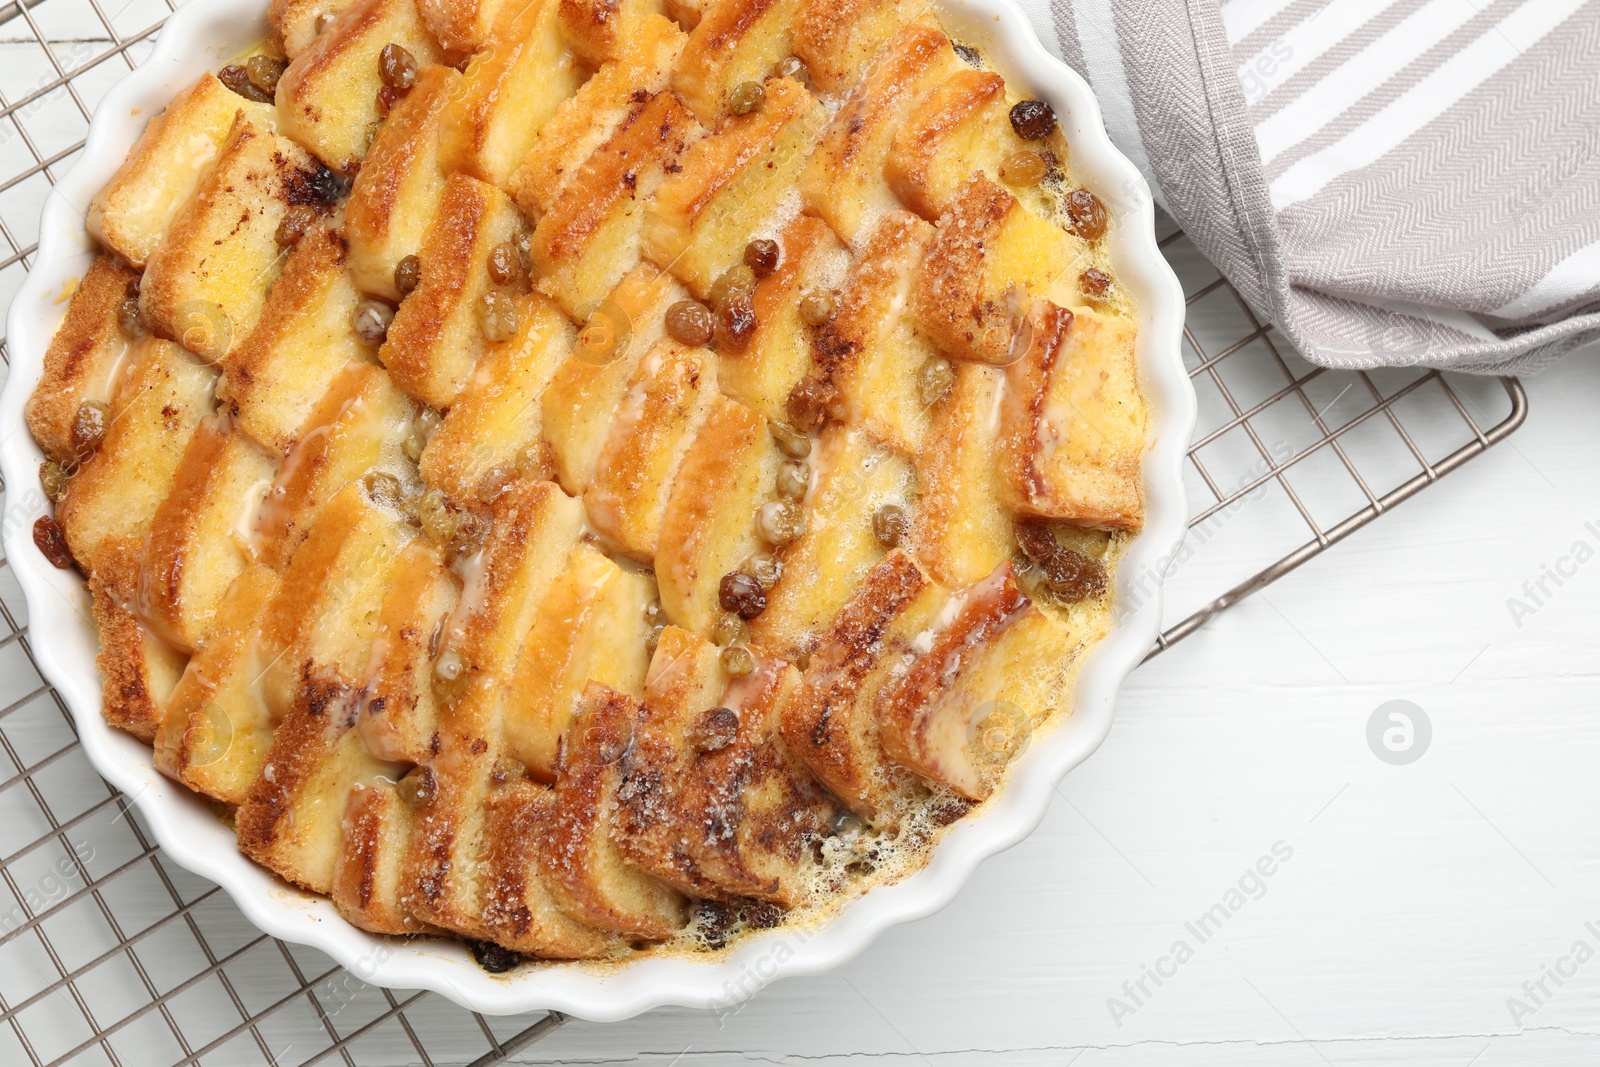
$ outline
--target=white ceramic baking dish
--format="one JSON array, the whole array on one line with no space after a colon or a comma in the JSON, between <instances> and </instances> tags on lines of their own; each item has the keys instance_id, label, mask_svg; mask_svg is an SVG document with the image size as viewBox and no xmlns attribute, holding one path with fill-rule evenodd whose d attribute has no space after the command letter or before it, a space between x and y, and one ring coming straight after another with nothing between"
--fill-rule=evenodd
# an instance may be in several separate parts
<instances>
[{"instance_id":1,"label":"white ceramic baking dish","mask_svg":"<svg viewBox=\"0 0 1600 1067\"><path fill-rule=\"evenodd\" d=\"M1075 712L1061 726L1033 740L1002 796L949 832L925 869L896 884L875 888L815 930L779 929L745 939L729 952L708 958L649 958L607 969L565 964L531 965L499 977L483 971L457 942L429 939L406 942L373 936L347 923L328 901L295 890L239 854L231 832L200 800L153 769L150 748L103 723L94 630L80 576L53 568L31 544L32 525L49 508L36 477L42 457L25 426L22 409L41 372L43 354L66 308L60 295L90 264L94 247L84 227L84 208L117 168L147 120L204 71L216 67L266 34L265 0L195 0L170 16L149 59L112 89L95 112L82 157L47 197L34 264L9 312L10 373L0 405L0 466L9 492L3 525L5 553L27 599L31 643L41 669L72 710L85 752L102 775L133 799L171 859L224 887L252 923L276 937L320 948L364 980L392 987L432 989L475 1011L504 1014L551 1008L593 1020L619 1020L658 1005L722 1007L750 995L777 976L825 972L851 958L888 926L926 916L951 900L980 860L1018 842L1040 821L1058 778L1090 754L1109 732L1118 685L1150 648L1159 630L1161 566L1182 540L1187 514L1181 467L1195 417L1195 398L1180 355L1183 291L1156 247L1151 194L1138 172L1110 143L1089 86L1044 49L1013 0L937 0L934 5L953 37L979 47L1013 86L1051 102L1071 144L1073 175L1100 195L1118 218L1110 239L1113 267L1142 310L1138 355L1152 417L1152 442L1144 467L1148 517L1117 578L1117 625L1082 665Z\"/></svg>"}]
</instances>

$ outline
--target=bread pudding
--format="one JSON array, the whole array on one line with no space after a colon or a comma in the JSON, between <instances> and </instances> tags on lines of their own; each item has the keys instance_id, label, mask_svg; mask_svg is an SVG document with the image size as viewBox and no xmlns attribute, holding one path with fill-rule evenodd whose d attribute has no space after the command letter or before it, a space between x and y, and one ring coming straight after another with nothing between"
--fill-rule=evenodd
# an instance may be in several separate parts
<instances>
[{"instance_id":1,"label":"bread pudding","mask_svg":"<svg viewBox=\"0 0 1600 1067\"><path fill-rule=\"evenodd\" d=\"M217 806L245 854L375 934L459 936L492 971L528 958L614 961L642 953L718 951L754 929L815 923L856 895L921 867L946 829L997 793L1032 737L1070 716L1078 663L1111 626L1113 574L1143 515L1140 467L1148 436L1134 353L1137 311L1107 262L1107 207L1072 179L1069 147L1048 104L1021 96L925 8L875 0L273 0L269 40L181 93L149 126L87 215L101 252L75 289L27 412L54 512L33 530L40 551L89 578L107 721L152 745L156 767Z\"/></svg>"}]
</instances>

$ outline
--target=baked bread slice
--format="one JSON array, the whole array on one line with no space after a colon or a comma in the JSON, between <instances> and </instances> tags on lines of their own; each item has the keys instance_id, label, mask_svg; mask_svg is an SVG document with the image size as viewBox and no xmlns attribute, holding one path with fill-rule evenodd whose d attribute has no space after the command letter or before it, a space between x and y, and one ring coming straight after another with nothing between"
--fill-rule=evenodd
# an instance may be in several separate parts
<instances>
[{"instance_id":1,"label":"baked bread slice","mask_svg":"<svg viewBox=\"0 0 1600 1067\"><path fill-rule=\"evenodd\" d=\"M1143 516L1139 467L1148 434L1135 357L1138 315L1105 258L1106 206L1071 181L1069 148L1047 107L1020 96L921 6L882 0L274 0L264 50L201 79L155 118L88 215L102 251L74 292L27 413L55 511L35 532L52 559L87 576L108 721L151 744L156 767L226 812L245 854L378 935L458 937L501 947L481 959L621 960L642 953L715 951L750 930L820 921L842 901L924 864L946 826L995 795L1034 735L1069 716L1078 663L1111 624L1111 577Z\"/></svg>"}]
</instances>

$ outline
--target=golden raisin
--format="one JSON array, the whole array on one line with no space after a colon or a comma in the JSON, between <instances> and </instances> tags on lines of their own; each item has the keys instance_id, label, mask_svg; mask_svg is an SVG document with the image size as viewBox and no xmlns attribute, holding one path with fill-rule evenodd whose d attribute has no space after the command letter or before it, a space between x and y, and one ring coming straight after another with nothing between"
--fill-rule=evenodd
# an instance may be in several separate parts
<instances>
[{"instance_id":1,"label":"golden raisin","mask_svg":"<svg viewBox=\"0 0 1600 1067\"><path fill-rule=\"evenodd\" d=\"M803 535L806 526L804 513L800 506L789 500L771 500L763 504L757 511L755 529L758 536L774 547L781 547L794 541Z\"/></svg>"},{"instance_id":2,"label":"golden raisin","mask_svg":"<svg viewBox=\"0 0 1600 1067\"><path fill-rule=\"evenodd\" d=\"M747 648L735 645L725 648L720 655L720 661L724 671L732 678L739 678L749 675L755 668L754 658Z\"/></svg>"},{"instance_id":3,"label":"golden raisin","mask_svg":"<svg viewBox=\"0 0 1600 1067\"><path fill-rule=\"evenodd\" d=\"M385 86L403 90L408 89L414 85L417 74L417 63L412 54L402 46L390 42L384 46L379 55L380 75Z\"/></svg>"},{"instance_id":4,"label":"golden raisin","mask_svg":"<svg viewBox=\"0 0 1600 1067\"><path fill-rule=\"evenodd\" d=\"M501 756L494 761L491 771L491 778L497 785L523 778L527 772L524 764L510 756Z\"/></svg>"},{"instance_id":5,"label":"golden raisin","mask_svg":"<svg viewBox=\"0 0 1600 1067\"><path fill-rule=\"evenodd\" d=\"M782 59L774 66L773 73L780 77L787 77L798 82L803 85L809 85L810 79L809 70L804 60L794 55L789 55Z\"/></svg>"},{"instance_id":6,"label":"golden raisin","mask_svg":"<svg viewBox=\"0 0 1600 1067\"><path fill-rule=\"evenodd\" d=\"M799 432L787 425L777 421L770 421L767 428L782 454L792 459L802 459L809 455L811 448L811 439L805 434Z\"/></svg>"},{"instance_id":7,"label":"golden raisin","mask_svg":"<svg viewBox=\"0 0 1600 1067\"><path fill-rule=\"evenodd\" d=\"M72 450L79 459L87 458L103 442L109 423L110 411L108 405L99 401L84 401L76 411L71 427Z\"/></svg>"},{"instance_id":8,"label":"golden raisin","mask_svg":"<svg viewBox=\"0 0 1600 1067\"><path fill-rule=\"evenodd\" d=\"M800 317L808 326L818 327L829 321L835 313L837 302L833 293L827 290L815 289L805 294L799 306Z\"/></svg>"},{"instance_id":9,"label":"golden raisin","mask_svg":"<svg viewBox=\"0 0 1600 1067\"><path fill-rule=\"evenodd\" d=\"M666 331L672 339L682 344L692 346L703 346L711 341L714 330L714 319L709 309L698 301L686 299L674 303L667 310L664 323Z\"/></svg>"},{"instance_id":10,"label":"golden raisin","mask_svg":"<svg viewBox=\"0 0 1600 1067\"><path fill-rule=\"evenodd\" d=\"M136 295L125 298L121 303L118 310L118 326L124 337L130 340L136 340L144 336L146 332L138 299Z\"/></svg>"},{"instance_id":11,"label":"golden raisin","mask_svg":"<svg viewBox=\"0 0 1600 1067\"><path fill-rule=\"evenodd\" d=\"M1066 198L1066 210L1073 229L1079 236L1088 241L1096 241L1103 237L1107 229L1108 217L1104 203L1093 193L1086 189L1079 188L1072 191Z\"/></svg>"},{"instance_id":12,"label":"golden raisin","mask_svg":"<svg viewBox=\"0 0 1600 1067\"><path fill-rule=\"evenodd\" d=\"M246 71L249 82L263 93L270 95L275 93L278 83L287 65L284 60L263 54L258 54L251 57L246 64Z\"/></svg>"},{"instance_id":13,"label":"golden raisin","mask_svg":"<svg viewBox=\"0 0 1600 1067\"><path fill-rule=\"evenodd\" d=\"M403 297L415 290L421 281L420 262L419 257L413 254L403 257L396 266L393 278L395 287Z\"/></svg>"},{"instance_id":14,"label":"golden raisin","mask_svg":"<svg viewBox=\"0 0 1600 1067\"><path fill-rule=\"evenodd\" d=\"M273 100L272 94L265 92L252 82L246 66L239 64L231 64L218 71L217 77L228 89L245 98L257 102L269 102Z\"/></svg>"},{"instance_id":15,"label":"golden raisin","mask_svg":"<svg viewBox=\"0 0 1600 1067\"><path fill-rule=\"evenodd\" d=\"M514 242L508 241L495 245L491 250L488 257L488 272L492 280L499 285L511 285L523 278L524 266L521 255Z\"/></svg>"},{"instance_id":16,"label":"golden raisin","mask_svg":"<svg viewBox=\"0 0 1600 1067\"><path fill-rule=\"evenodd\" d=\"M776 487L780 495L786 498L797 500L804 497L809 487L809 466L802 460L788 460L781 464L776 478Z\"/></svg>"},{"instance_id":17,"label":"golden raisin","mask_svg":"<svg viewBox=\"0 0 1600 1067\"><path fill-rule=\"evenodd\" d=\"M41 464L39 471L39 476L42 487L48 500L54 503L59 501L65 490L68 479L68 474L62 466L52 461L47 461Z\"/></svg>"},{"instance_id":18,"label":"golden raisin","mask_svg":"<svg viewBox=\"0 0 1600 1067\"><path fill-rule=\"evenodd\" d=\"M362 479L363 486L369 499L375 504L398 510L402 508L404 503L404 491L398 479L392 475L381 471L369 471Z\"/></svg>"},{"instance_id":19,"label":"golden raisin","mask_svg":"<svg viewBox=\"0 0 1600 1067\"><path fill-rule=\"evenodd\" d=\"M955 383L955 372L949 361L943 357L935 356L927 360L919 370L918 381L919 397L925 406L930 406L938 402L948 393Z\"/></svg>"},{"instance_id":20,"label":"golden raisin","mask_svg":"<svg viewBox=\"0 0 1600 1067\"><path fill-rule=\"evenodd\" d=\"M39 550L53 566L63 569L71 567L74 561L62 530L54 517L46 515L36 520L33 529L33 540Z\"/></svg>"},{"instance_id":21,"label":"golden raisin","mask_svg":"<svg viewBox=\"0 0 1600 1067\"><path fill-rule=\"evenodd\" d=\"M750 266L741 263L727 269L714 282L709 295L711 307L721 310L729 300L737 296L749 296L753 291L757 280L755 272Z\"/></svg>"},{"instance_id":22,"label":"golden raisin","mask_svg":"<svg viewBox=\"0 0 1600 1067\"><path fill-rule=\"evenodd\" d=\"M759 109L764 101L765 94L763 86L759 82L747 81L736 86L730 95L728 105L730 111L735 115L747 115Z\"/></svg>"},{"instance_id":23,"label":"golden raisin","mask_svg":"<svg viewBox=\"0 0 1600 1067\"><path fill-rule=\"evenodd\" d=\"M781 578L783 571L783 563L775 556L765 552L753 554L745 560L740 569L756 578L766 590L771 590Z\"/></svg>"},{"instance_id":24,"label":"golden raisin","mask_svg":"<svg viewBox=\"0 0 1600 1067\"><path fill-rule=\"evenodd\" d=\"M744 622L738 615L732 612L722 612L715 621L712 628L712 635L713 643L720 647L726 647L738 642L745 637L746 629Z\"/></svg>"},{"instance_id":25,"label":"golden raisin","mask_svg":"<svg viewBox=\"0 0 1600 1067\"><path fill-rule=\"evenodd\" d=\"M1000 165L1000 178L1008 185L1019 188L1033 187L1045 179L1048 173L1048 166L1045 161L1038 153L1027 151L1018 151L1008 156Z\"/></svg>"},{"instance_id":26,"label":"golden raisin","mask_svg":"<svg viewBox=\"0 0 1600 1067\"><path fill-rule=\"evenodd\" d=\"M1092 301L1098 302L1104 300L1108 294L1112 283L1110 276L1097 268L1089 268L1082 273L1079 278L1079 286L1085 297Z\"/></svg>"},{"instance_id":27,"label":"golden raisin","mask_svg":"<svg viewBox=\"0 0 1600 1067\"><path fill-rule=\"evenodd\" d=\"M436 785L431 768L420 766L415 768L396 784L396 792L407 806L415 809L425 807L432 803L436 793Z\"/></svg>"},{"instance_id":28,"label":"golden raisin","mask_svg":"<svg viewBox=\"0 0 1600 1067\"><path fill-rule=\"evenodd\" d=\"M477 316L480 328L485 338L491 342L503 342L515 334L519 325L519 313L514 299L508 294L491 291L483 295L477 307Z\"/></svg>"},{"instance_id":29,"label":"golden raisin","mask_svg":"<svg viewBox=\"0 0 1600 1067\"><path fill-rule=\"evenodd\" d=\"M899 544L909 532L911 524L910 516L903 507L895 504L885 504L875 511L872 518L874 534L879 543L885 547L893 547Z\"/></svg>"},{"instance_id":30,"label":"golden raisin","mask_svg":"<svg viewBox=\"0 0 1600 1067\"><path fill-rule=\"evenodd\" d=\"M837 389L825 380L815 376L809 376L796 383L786 401L786 411L793 426L808 433L819 429L832 414L838 414L840 397Z\"/></svg>"},{"instance_id":31,"label":"golden raisin","mask_svg":"<svg viewBox=\"0 0 1600 1067\"><path fill-rule=\"evenodd\" d=\"M743 254L743 261L754 273L757 278L767 277L778 267L781 254L779 246L775 241L768 239L757 239L748 243Z\"/></svg>"}]
</instances>

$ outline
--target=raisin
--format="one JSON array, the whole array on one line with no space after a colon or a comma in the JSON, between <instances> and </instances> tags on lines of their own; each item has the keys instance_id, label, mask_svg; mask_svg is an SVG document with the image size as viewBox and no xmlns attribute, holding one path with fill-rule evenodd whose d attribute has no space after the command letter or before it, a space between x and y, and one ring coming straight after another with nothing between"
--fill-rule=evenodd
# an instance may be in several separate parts
<instances>
[{"instance_id":1,"label":"raisin","mask_svg":"<svg viewBox=\"0 0 1600 1067\"><path fill-rule=\"evenodd\" d=\"M819 327L828 322L836 312L837 302L832 292L825 290L813 290L804 295L799 306L799 312L803 322L808 326Z\"/></svg>"},{"instance_id":2,"label":"raisin","mask_svg":"<svg viewBox=\"0 0 1600 1067\"><path fill-rule=\"evenodd\" d=\"M761 84L753 81L747 81L737 85L730 95L728 105L730 111L735 115L743 116L758 110L764 101L765 93Z\"/></svg>"},{"instance_id":3,"label":"raisin","mask_svg":"<svg viewBox=\"0 0 1600 1067\"><path fill-rule=\"evenodd\" d=\"M762 615L767 606L767 594L760 581L753 576L739 571L733 571L724 575L719 584L719 603L724 610L737 615L747 621Z\"/></svg>"},{"instance_id":4,"label":"raisin","mask_svg":"<svg viewBox=\"0 0 1600 1067\"><path fill-rule=\"evenodd\" d=\"M911 525L910 516L903 507L895 504L885 504L874 512L872 520L874 534L879 543L885 547L895 547L909 533Z\"/></svg>"},{"instance_id":5,"label":"raisin","mask_svg":"<svg viewBox=\"0 0 1600 1067\"><path fill-rule=\"evenodd\" d=\"M753 306L748 295L736 294L723 303L720 317L724 338L733 350L741 350L748 346L756 330L758 323Z\"/></svg>"},{"instance_id":6,"label":"raisin","mask_svg":"<svg viewBox=\"0 0 1600 1067\"><path fill-rule=\"evenodd\" d=\"M1104 203L1093 193L1086 189L1079 188L1072 191L1066 198L1066 208L1069 220L1075 232L1087 241L1096 241L1103 237L1107 229L1108 217Z\"/></svg>"},{"instance_id":7,"label":"raisin","mask_svg":"<svg viewBox=\"0 0 1600 1067\"><path fill-rule=\"evenodd\" d=\"M226 87L238 95L256 102L270 102L273 98L271 94L264 91L254 84L251 80L246 66L241 64L231 64L218 71L217 77Z\"/></svg>"},{"instance_id":8,"label":"raisin","mask_svg":"<svg viewBox=\"0 0 1600 1067\"><path fill-rule=\"evenodd\" d=\"M1046 162L1038 153L1029 151L1018 151L1007 157L1000 166L1000 178L1008 185L1019 188L1036 186L1047 177L1049 168Z\"/></svg>"},{"instance_id":9,"label":"raisin","mask_svg":"<svg viewBox=\"0 0 1600 1067\"><path fill-rule=\"evenodd\" d=\"M1107 575L1103 564L1062 545L1047 526L1035 522L1019 523L1016 529L1017 541L1025 556L1041 570L1049 590L1067 601L1078 601L1102 595L1107 588Z\"/></svg>"},{"instance_id":10,"label":"raisin","mask_svg":"<svg viewBox=\"0 0 1600 1067\"><path fill-rule=\"evenodd\" d=\"M822 378L809 376L796 383L786 400L786 411L792 424L796 429L809 433L821 428L828 419L836 410L841 398L836 388Z\"/></svg>"},{"instance_id":11,"label":"raisin","mask_svg":"<svg viewBox=\"0 0 1600 1067\"><path fill-rule=\"evenodd\" d=\"M1109 292L1112 281L1109 275L1096 268L1090 268L1081 273L1079 280L1080 289L1086 297L1093 301L1101 301L1105 299Z\"/></svg>"},{"instance_id":12,"label":"raisin","mask_svg":"<svg viewBox=\"0 0 1600 1067\"><path fill-rule=\"evenodd\" d=\"M499 285L511 285L521 280L524 273L524 266L521 255L515 243L509 241L496 244L491 250L488 257L488 272L492 280Z\"/></svg>"},{"instance_id":13,"label":"raisin","mask_svg":"<svg viewBox=\"0 0 1600 1067\"><path fill-rule=\"evenodd\" d=\"M709 309L697 301L686 298L671 305L665 315L665 328L670 337L681 344L698 347L709 343L712 338L714 329L714 319Z\"/></svg>"},{"instance_id":14,"label":"raisin","mask_svg":"<svg viewBox=\"0 0 1600 1067\"><path fill-rule=\"evenodd\" d=\"M743 261L754 273L757 278L767 277L778 267L781 254L777 242L767 239L757 239L748 243L743 254Z\"/></svg>"},{"instance_id":15,"label":"raisin","mask_svg":"<svg viewBox=\"0 0 1600 1067\"><path fill-rule=\"evenodd\" d=\"M1052 108L1047 103L1037 100L1023 100L1014 105L1010 110L1009 116L1012 127L1018 136L1026 140L1039 140L1049 135L1056 127L1057 121Z\"/></svg>"},{"instance_id":16,"label":"raisin","mask_svg":"<svg viewBox=\"0 0 1600 1067\"><path fill-rule=\"evenodd\" d=\"M737 736L739 722L737 714L728 707L716 707L705 712L688 728L686 740L695 751L704 753L718 751L733 743Z\"/></svg>"},{"instance_id":17,"label":"raisin","mask_svg":"<svg viewBox=\"0 0 1600 1067\"><path fill-rule=\"evenodd\" d=\"M414 254L403 257L396 266L394 273L393 280L395 287L403 297L415 290L421 281L420 259Z\"/></svg>"},{"instance_id":18,"label":"raisin","mask_svg":"<svg viewBox=\"0 0 1600 1067\"><path fill-rule=\"evenodd\" d=\"M522 962L522 956L493 942L468 939L467 944L478 965L488 972L494 974L503 973L512 969Z\"/></svg>"},{"instance_id":19,"label":"raisin","mask_svg":"<svg viewBox=\"0 0 1600 1067\"><path fill-rule=\"evenodd\" d=\"M270 98L275 92L279 81L287 66L285 60L262 54L250 57L246 64L246 74L251 84Z\"/></svg>"},{"instance_id":20,"label":"raisin","mask_svg":"<svg viewBox=\"0 0 1600 1067\"><path fill-rule=\"evenodd\" d=\"M409 89L414 85L417 75L417 63L413 55L401 45L390 43L384 46L379 55L380 75L385 86L401 90Z\"/></svg>"},{"instance_id":21,"label":"raisin","mask_svg":"<svg viewBox=\"0 0 1600 1067\"><path fill-rule=\"evenodd\" d=\"M62 530L53 516L41 516L35 523L33 529L33 538L35 545L51 564L58 568L66 569L72 566L74 561Z\"/></svg>"},{"instance_id":22,"label":"raisin","mask_svg":"<svg viewBox=\"0 0 1600 1067\"><path fill-rule=\"evenodd\" d=\"M288 247L298 242L315 222L317 213L311 207L302 204L289 206L276 229L275 239L278 247Z\"/></svg>"}]
</instances>

